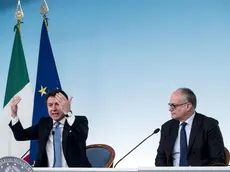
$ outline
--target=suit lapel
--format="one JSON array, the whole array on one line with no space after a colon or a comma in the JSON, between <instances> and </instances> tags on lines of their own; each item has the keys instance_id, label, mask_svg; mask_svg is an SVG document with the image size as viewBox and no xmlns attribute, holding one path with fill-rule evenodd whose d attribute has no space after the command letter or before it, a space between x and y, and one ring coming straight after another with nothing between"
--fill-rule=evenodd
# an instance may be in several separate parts
<instances>
[{"instance_id":1,"label":"suit lapel","mask_svg":"<svg viewBox=\"0 0 230 172\"><path fill-rule=\"evenodd\" d=\"M67 137L69 133L70 129L70 127L68 123L67 124L67 120L66 119L63 130L63 134L62 143L64 156L66 157L66 153L67 143Z\"/></svg>"},{"instance_id":2,"label":"suit lapel","mask_svg":"<svg viewBox=\"0 0 230 172\"><path fill-rule=\"evenodd\" d=\"M179 125L179 121L173 120L172 123L170 130L170 137L169 144L170 148L169 146L170 155L172 153L175 142L178 134Z\"/></svg>"},{"instance_id":3,"label":"suit lapel","mask_svg":"<svg viewBox=\"0 0 230 172\"><path fill-rule=\"evenodd\" d=\"M45 142L43 143L47 143L47 142L49 138L50 133L53 127L53 120L50 118L49 117L48 123L48 127L45 131L44 134Z\"/></svg>"},{"instance_id":4,"label":"suit lapel","mask_svg":"<svg viewBox=\"0 0 230 172\"><path fill-rule=\"evenodd\" d=\"M195 116L193 121L191 130L190 134L189 143L188 152L191 148L193 143L198 131L199 131L201 123L202 123L201 115L200 115L197 113L195 113Z\"/></svg>"}]
</instances>

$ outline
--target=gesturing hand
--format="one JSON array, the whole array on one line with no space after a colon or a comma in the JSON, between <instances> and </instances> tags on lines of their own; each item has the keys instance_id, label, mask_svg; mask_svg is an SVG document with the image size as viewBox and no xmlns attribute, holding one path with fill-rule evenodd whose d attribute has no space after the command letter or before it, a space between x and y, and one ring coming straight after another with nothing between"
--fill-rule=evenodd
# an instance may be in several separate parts
<instances>
[{"instance_id":1,"label":"gesturing hand","mask_svg":"<svg viewBox=\"0 0 230 172\"><path fill-rule=\"evenodd\" d=\"M60 106L63 113L66 114L69 112L70 112L70 108L72 99L74 97L70 97L70 98L68 101L66 98L62 93L57 93L55 96L56 99Z\"/></svg>"},{"instance_id":2,"label":"gesturing hand","mask_svg":"<svg viewBox=\"0 0 230 172\"><path fill-rule=\"evenodd\" d=\"M21 100L22 99L18 96L16 96L12 98L10 103L11 109L11 115L14 119L17 115L18 107L18 104Z\"/></svg>"}]
</instances>

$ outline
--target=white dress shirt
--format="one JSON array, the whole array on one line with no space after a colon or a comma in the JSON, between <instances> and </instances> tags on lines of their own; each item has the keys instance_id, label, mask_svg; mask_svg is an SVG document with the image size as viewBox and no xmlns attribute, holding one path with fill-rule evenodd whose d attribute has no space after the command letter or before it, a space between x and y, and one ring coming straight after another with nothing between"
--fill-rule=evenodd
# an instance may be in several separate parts
<instances>
[{"instance_id":1,"label":"white dress shirt","mask_svg":"<svg viewBox=\"0 0 230 172\"><path fill-rule=\"evenodd\" d=\"M54 141L52 131L54 131L54 130L56 126L56 121L53 120L53 128L50 133L49 136L46 146L46 151L48 159L48 167L53 167L54 163ZM73 124L76 116L72 115L67 118L65 116L60 122L60 126L59 124L61 135L61 142L62 144L63 130L65 121L67 120L68 123L71 127ZM68 167L67 162L66 164L66 159L65 159L63 151L63 147L61 145L61 157L62 167ZM18 116L14 117L16 118L12 118L12 126L16 124L19 120Z\"/></svg>"},{"instance_id":2,"label":"white dress shirt","mask_svg":"<svg viewBox=\"0 0 230 172\"><path fill-rule=\"evenodd\" d=\"M173 166L179 166L180 158L180 133L182 126L181 124L184 122L180 122L179 126L178 133L174 146L172 154L173 160ZM187 123L187 125L185 127L186 134L187 140L187 144L189 147L189 142L190 134L192 126L193 120L195 116L195 113L191 116L185 121L183 121Z\"/></svg>"}]
</instances>

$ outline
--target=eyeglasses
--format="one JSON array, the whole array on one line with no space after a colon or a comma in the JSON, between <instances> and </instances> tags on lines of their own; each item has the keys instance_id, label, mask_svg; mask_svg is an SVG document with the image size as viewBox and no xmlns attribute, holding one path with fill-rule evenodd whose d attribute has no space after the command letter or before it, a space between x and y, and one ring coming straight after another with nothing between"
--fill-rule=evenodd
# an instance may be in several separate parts
<instances>
[{"instance_id":1,"label":"eyeglasses","mask_svg":"<svg viewBox=\"0 0 230 172\"><path fill-rule=\"evenodd\" d=\"M168 103L169 107L175 109L178 107L186 104L190 102L184 102L186 103L176 104L172 103Z\"/></svg>"}]
</instances>

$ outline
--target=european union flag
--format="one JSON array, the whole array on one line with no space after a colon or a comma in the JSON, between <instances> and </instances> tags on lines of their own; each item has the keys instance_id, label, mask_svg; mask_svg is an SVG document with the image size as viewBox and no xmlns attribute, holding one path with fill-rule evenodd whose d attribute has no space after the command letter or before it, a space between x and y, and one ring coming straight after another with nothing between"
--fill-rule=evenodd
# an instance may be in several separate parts
<instances>
[{"instance_id":1,"label":"european union flag","mask_svg":"<svg viewBox=\"0 0 230 172\"><path fill-rule=\"evenodd\" d=\"M44 17L41 33L40 45L38 62L37 75L35 94L34 99L34 103L33 114L32 125L37 124L41 117L46 116L48 116L48 113L45 101L46 94L50 91L55 88L60 88L61 90L61 86L58 75L52 50L48 34L47 25L47 19L45 18ZM31 141L30 150L30 164L34 164L34 160L35 161L38 148L37 141Z\"/></svg>"}]
</instances>

